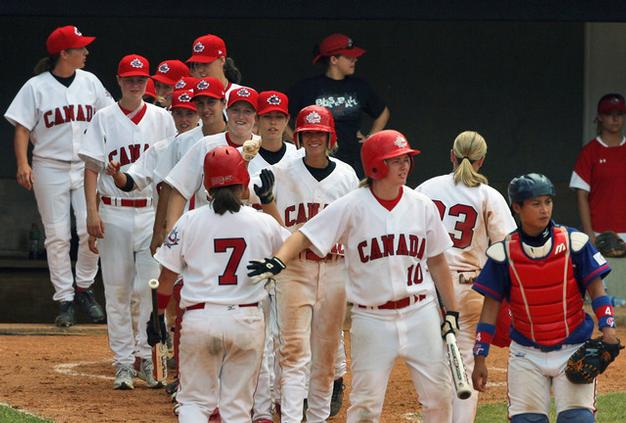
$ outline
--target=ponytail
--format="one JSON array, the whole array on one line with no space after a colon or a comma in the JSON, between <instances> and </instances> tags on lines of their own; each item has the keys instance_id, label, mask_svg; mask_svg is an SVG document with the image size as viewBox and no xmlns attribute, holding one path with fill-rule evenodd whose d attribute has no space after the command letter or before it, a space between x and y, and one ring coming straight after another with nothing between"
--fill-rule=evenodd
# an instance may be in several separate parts
<instances>
[{"instance_id":1,"label":"ponytail","mask_svg":"<svg viewBox=\"0 0 626 423\"><path fill-rule=\"evenodd\" d=\"M225 214L226 212L237 213L240 209L242 205L241 195L243 187L240 185L232 185L228 186L212 188L209 190L209 194L212 200L211 205L214 211L219 215Z\"/></svg>"},{"instance_id":2,"label":"ponytail","mask_svg":"<svg viewBox=\"0 0 626 423\"><path fill-rule=\"evenodd\" d=\"M39 60L35 66L32 73L36 76L47 71L52 71L56 65L58 61L60 56L58 54L51 56L47 56Z\"/></svg>"},{"instance_id":3,"label":"ponytail","mask_svg":"<svg viewBox=\"0 0 626 423\"><path fill-rule=\"evenodd\" d=\"M231 82L238 84L241 82L242 76L240 70L236 66L234 60L230 57L226 57L223 69L225 77Z\"/></svg>"},{"instance_id":4,"label":"ponytail","mask_svg":"<svg viewBox=\"0 0 626 423\"><path fill-rule=\"evenodd\" d=\"M488 184L487 178L474 169L472 165L476 161L485 157L487 150L487 144L483 137L478 133L474 131L465 131L458 135L453 144L453 153L457 159L458 164L454 171L454 181L456 185L461 182L468 187L475 187L481 184Z\"/></svg>"}]
</instances>

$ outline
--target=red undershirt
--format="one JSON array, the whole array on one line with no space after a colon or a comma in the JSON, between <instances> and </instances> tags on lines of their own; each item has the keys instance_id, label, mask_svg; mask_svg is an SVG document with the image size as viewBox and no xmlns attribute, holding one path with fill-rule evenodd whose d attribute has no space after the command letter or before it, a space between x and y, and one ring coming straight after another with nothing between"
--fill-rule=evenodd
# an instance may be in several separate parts
<instances>
[{"instance_id":1,"label":"red undershirt","mask_svg":"<svg viewBox=\"0 0 626 423\"><path fill-rule=\"evenodd\" d=\"M236 148L241 147L241 145L236 144L233 142L231 140L228 132L226 132L225 135L226 140L229 146Z\"/></svg>"},{"instance_id":2,"label":"red undershirt","mask_svg":"<svg viewBox=\"0 0 626 423\"><path fill-rule=\"evenodd\" d=\"M401 186L399 193L397 197L391 200L385 200L380 198L375 195L373 191L370 186L370 190L372 194L381 205L389 211L392 211L395 206L397 205L401 198L403 193L403 189Z\"/></svg>"},{"instance_id":3,"label":"red undershirt","mask_svg":"<svg viewBox=\"0 0 626 423\"><path fill-rule=\"evenodd\" d=\"M135 125L138 125L145 114L147 109L147 105L144 103L142 108L135 115L131 120ZM122 110L125 115L128 115L133 112L125 109L118 103L119 108Z\"/></svg>"}]
</instances>

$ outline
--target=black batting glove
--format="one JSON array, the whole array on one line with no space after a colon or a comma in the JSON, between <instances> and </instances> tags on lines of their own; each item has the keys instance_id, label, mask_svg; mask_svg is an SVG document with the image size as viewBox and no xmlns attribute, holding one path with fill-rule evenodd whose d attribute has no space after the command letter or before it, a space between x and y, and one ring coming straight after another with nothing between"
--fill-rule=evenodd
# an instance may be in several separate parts
<instances>
[{"instance_id":1,"label":"black batting glove","mask_svg":"<svg viewBox=\"0 0 626 423\"><path fill-rule=\"evenodd\" d=\"M286 266L278 257L273 257L271 258L265 258L263 261L259 260L252 260L248 263L247 268L250 271L246 274L252 278L252 282L257 283L265 279L272 278L286 268Z\"/></svg>"},{"instance_id":2,"label":"black batting glove","mask_svg":"<svg viewBox=\"0 0 626 423\"><path fill-rule=\"evenodd\" d=\"M160 329L160 334L155 331L154 324L154 315L155 314L151 313L149 321L147 323L146 334L147 332L148 344L151 346L155 346L156 344L161 342L164 343L166 342L167 332L165 321L164 314L158 315L158 325Z\"/></svg>"},{"instance_id":3,"label":"black batting glove","mask_svg":"<svg viewBox=\"0 0 626 423\"><path fill-rule=\"evenodd\" d=\"M441 332L442 338L446 339L445 338L447 334L451 333L456 335L459 330L459 322L458 324L459 316L459 312L451 311L446 311L444 318L444 320L441 325Z\"/></svg>"},{"instance_id":4,"label":"black batting glove","mask_svg":"<svg viewBox=\"0 0 626 423\"><path fill-rule=\"evenodd\" d=\"M253 187L256 194L259 198L262 204L267 204L271 203L274 199L273 189L275 180L275 177L272 171L268 169L264 169L260 171L261 187L255 184Z\"/></svg>"}]
</instances>

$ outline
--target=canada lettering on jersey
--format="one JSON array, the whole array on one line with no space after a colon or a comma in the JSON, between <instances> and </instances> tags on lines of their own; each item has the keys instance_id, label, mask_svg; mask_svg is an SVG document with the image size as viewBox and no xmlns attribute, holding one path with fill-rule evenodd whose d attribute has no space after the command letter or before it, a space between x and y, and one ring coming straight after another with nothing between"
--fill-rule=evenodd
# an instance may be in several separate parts
<instances>
[{"instance_id":1,"label":"canada lettering on jersey","mask_svg":"<svg viewBox=\"0 0 626 423\"><path fill-rule=\"evenodd\" d=\"M369 241L365 240L358 243L357 247L361 262L364 263L385 257L392 256L408 256L415 257L421 260L424 254L426 243L425 239L420 239L417 235L411 234L406 235L404 234L388 234L375 238L373 238Z\"/></svg>"},{"instance_id":2,"label":"canada lettering on jersey","mask_svg":"<svg viewBox=\"0 0 626 423\"><path fill-rule=\"evenodd\" d=\"M108 154L108 160L110 161L115 160L119 162L121 166L133 163L138 160L140 156L142 151L141 149L142 145L140 144L132 144L134 145L123 146L119 149L113 150ZM145 152L150 146L149 144L143 144L143 151Z\"/></svg>"},{"instance_id":3,"label":"canada lettering on jersey","mask_svg":"<svg viewBox=\"0 0 626 423\"><path fill-rule=\"evenodd\" d=\"M95 108L91 105L80 105L82 104L73 105L73 104L55 108L56 109L47 111L43 114L44 123L47 128L74 121L79 121L90 122L95 112Z\"/></svg>"},{"instance_id":4,"label":"canada lettering on jersey","mask_svg":"<svg viewBox=\"0 0 626 423\"><path fill-rule=\"evenodd\" d=\"M284 221L286 227L290 227L296 225L305 223L319 213L323 209L327 206L327 204L313 203L301 203L297 205L292 205L285 208L284 215Z\"/></svg>"}]
</instances>

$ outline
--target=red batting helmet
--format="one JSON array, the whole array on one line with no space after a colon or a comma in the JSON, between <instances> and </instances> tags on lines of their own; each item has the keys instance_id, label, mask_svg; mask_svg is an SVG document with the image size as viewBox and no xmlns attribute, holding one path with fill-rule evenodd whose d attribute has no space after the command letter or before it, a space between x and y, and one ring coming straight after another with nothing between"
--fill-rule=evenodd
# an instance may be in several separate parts
<instances>
[{"instance_id":1,"label":"red batting helmet","mask_svg":"<svg viewBox=\"0 0 626 423\"><path fill-rule=\"evenodd\" d=\"M366 176L376 180L383 179L387 174L389 169L385 162L386 159L402 156L407 154L412 157L420 153L420 151L412 149L408 143L404 135L397 131L393 130L383 130L367 138L363 144L361 150L361 158L364 170Z\"/></svg>"},{"instance_id":2,"label":"red batting helmet","mask_svg":"<svg viewBox=\"0 0 626 423\"><path fill-rule=\"evenodd\" d=\"M204 186L208 191L212 188L236 185L242 185L247 188L250 178L245 162L238 150L230 146L218 146L206 154L204 161Z\"/></svg>"},{"instance_id":3,"label":"red batting helmet","mask_svg":"<svg viewBox=\"0 0 626 423\"><path fill-rule=\"evenodd\" d=\"M309 131L319 131L329 133L329 139L328 148L331 149L336 145L336 136L334 120L331 112L327 108L320 106L312 105L304 108L298 113L296 120L296 127L294 132L293 139L297 147L300 148L300 140L299 133Z\"/></svg>"}]
</instances>

